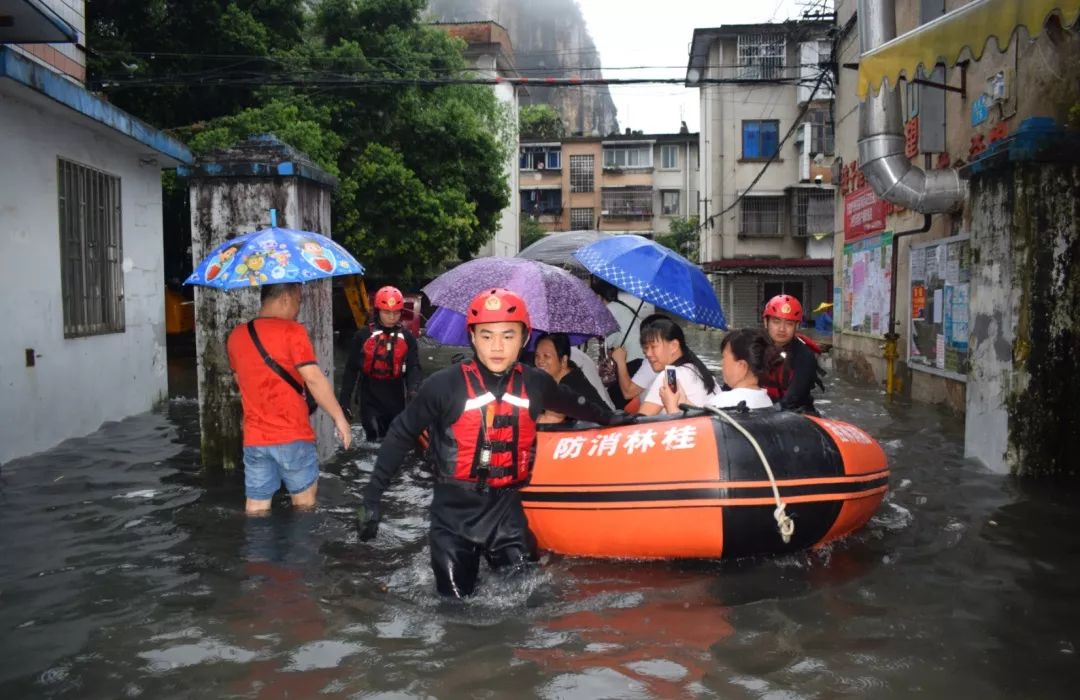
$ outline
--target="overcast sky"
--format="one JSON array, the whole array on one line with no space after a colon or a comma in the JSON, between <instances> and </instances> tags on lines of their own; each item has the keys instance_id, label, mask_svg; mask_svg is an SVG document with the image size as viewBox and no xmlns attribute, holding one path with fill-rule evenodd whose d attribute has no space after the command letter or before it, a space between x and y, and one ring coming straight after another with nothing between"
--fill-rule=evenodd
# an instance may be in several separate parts
<instances>
[{"instance_id":1,"label":"overcast sky","mask_svg":"<svg viewBox=\"0 0 1080 700\"><path fill-rule=\"evenodd\" d=\"M797 0L578 0L590 32L597 46L606 78L639 77L666 77L685 78L688 53L694 29L730 24L776 21L798 17L802 3ZM617 109L620 128L630 128L651 133L678 132L680 121L685 120L691 132L699 129L698 90L675 85L610 86ZM649 66L666 67L650 70L614 70L630 66Z\"/></svg>"}]
</instances>

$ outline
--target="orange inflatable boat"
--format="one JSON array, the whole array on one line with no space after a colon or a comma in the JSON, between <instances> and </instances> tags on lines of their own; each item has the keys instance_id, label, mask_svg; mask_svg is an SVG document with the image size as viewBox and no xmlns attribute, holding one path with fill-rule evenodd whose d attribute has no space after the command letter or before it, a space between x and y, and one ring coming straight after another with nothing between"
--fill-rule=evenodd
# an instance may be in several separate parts
<instances>
[{"instance_id":1,"label":"orange inflatable boat","mask_svg":"<svg viewBox=\"0 0 1080 700\"><path fill-rule=\"evenodd\" d=\"M700 411L677 418L641 419L638 423L614 428L547 428L538 435L536 462L530 485L521 491L530 526L542 549L570 555L629 558L727 558L764 553L782 553L816 546L844 536L863 526L877 509L887 492L889 472L883 449L865 431L844 422L784 412L760 411L715 415Z\"/></svg>"}]
</instances>

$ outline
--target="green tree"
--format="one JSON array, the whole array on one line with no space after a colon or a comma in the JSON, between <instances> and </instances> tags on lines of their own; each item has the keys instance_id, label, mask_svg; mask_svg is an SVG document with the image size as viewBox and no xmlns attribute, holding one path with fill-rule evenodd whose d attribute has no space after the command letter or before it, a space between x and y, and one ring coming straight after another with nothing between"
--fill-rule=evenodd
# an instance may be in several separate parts
<instances>
[{"instance_id":1,"label":"green tree","mask_svg":"<svg viewBox=\"0 0 1080 700\"><path fill-rule=\"evenodd\" d=\"M258 102L259 84L268 73L281 67L279 57L302 44L306 0L96 0L87 3L88 69L91 87L102 90L114 104L159 127L171 128L234 113Z\"/></svg>"},{"instance_id":2,"label":"green tree","mask_svg":"<svg viewBox=\"0 0 1080 700\"><path fill-rule=\"evenodd\" d=\"M520 247L523 249L543 238L548 233L539 222L536 218L528 215L522 215L519 222L520 240Z\"/></svg>"},{"instance_id":3,"label":"green tree","mask_svg":"<svg viewBox=\"0 0 1080 700\"><path fill-rule=\"evenodd\" d=\"M408 286L448 259L468 259L493 235L511 195L503 167L510 154L512 129L507 112L487 86L456 84L432 87L419 81L467 75L463 41L418 20L425 0L300 0L238 1L106 0L94 3L91 45L111 45L97 70L114 69L106 62L126 57L152 64L165 58L137 53L160 39L164 47L182 45L185 39L169 34L180 29L197 34L187 52L238 54L235 67L209 73L234 78L238 71L261 83L280 76L311 76L324 82L311 88L267 86L224 91L205 85L206 74L174 61L154 79L164 83L189 81L181 88L170 85L109 91L126 102L121 105L153 123L173 127L199 153L229 146L253 134L271 133L306 153L340 180L333 207L335 235L374 273Z\"/></svg>"},{"instance_id":4,"label":"green tree","mask_svg":"<svg viewBox=\"0 0 1080 700\"><path fill-rule=\"evenodd\" d=\"M655 236L657 242L679 253L694 263L698 261L699 235L698 237L699 221L697 215L688 218L676 217L672 219L669 225L669 234Z\"/></svg>"},{"instance_id":5,"label":"green tree","mask_svg":"<svg viewBox=\"0 0 1080 700\"><path fill-rule=\"evenodd\" d=\"M565 135L565 126L558 112L552 106L545 104L523 106L519 112L519 133L521 138L551 140L561 140Z\"/></svg>"}]
</instances>

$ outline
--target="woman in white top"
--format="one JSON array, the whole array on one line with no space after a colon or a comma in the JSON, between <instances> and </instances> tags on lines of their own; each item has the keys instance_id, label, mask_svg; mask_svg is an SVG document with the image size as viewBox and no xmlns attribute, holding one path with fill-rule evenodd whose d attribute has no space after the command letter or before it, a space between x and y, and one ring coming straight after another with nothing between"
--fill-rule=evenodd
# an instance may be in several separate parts
<instances>
[{"instance_id":1,"label":"woman in white top","mask_svg":"<svg viewBox=\"0 0 1080 700\"><path fill-rule=\"evenodd\" d=\"M725 335L721 343L723 361L722 372L725 385L730 388L715 393L702 402L697 402L679 386L679 391L673 392L664 385L659 389L666 413L675 413L680 404L721 408L733 408L744 402L748 409L771 408L773 404L766 390L760 386L772 366L780 360L775 346L762 330L752 328L733 331Z\"/></svg>"},{"instance_id":2,"label":"woman in white top","mask_svg":"<svg viewBox=\"0 0 1080 700\"><path fill-rule=\"evenodd\" d=\"M694 405L703 405L717 389L716 380L699 358L687 347L681 326L668 319L658 319L643 327L641 334L641 343L646 360L658 375L645 394L638 413L647 416L663 413L677 413L680 409L666 410L661 397L661 388L667 385L665 366L675 366L678 392Z\"/></svg>"}]
</instances>

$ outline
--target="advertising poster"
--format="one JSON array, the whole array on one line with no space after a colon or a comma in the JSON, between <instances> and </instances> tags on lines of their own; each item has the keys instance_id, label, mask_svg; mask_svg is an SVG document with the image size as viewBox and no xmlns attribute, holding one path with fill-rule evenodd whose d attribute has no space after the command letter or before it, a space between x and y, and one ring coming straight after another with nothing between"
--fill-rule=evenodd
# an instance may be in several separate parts
<instances>
[{"instance_id":1,"label":"advertising poster","mask_svg":"<svg viewBox=\"0 0 1080 700\"><path fill-rule=\"evenodd\" d=\"M911 247L910 253L910 288L908 296L910 307L910 327L908 347L908 360L911 368L933 368L953 378L965 380L969 365L968 346L970 308L970 284L971 266L968 236L958 236Z\"/></svg>"},{"instance_id":2,"label":"advertising poster","mask_svg":"<svg viewBox=\"0 0 1080 700\"><path fill-rule=\"evenodd\" d=\"M879 235L869 236L844 246L842 270L842 290L837 291L843 303L840 316L841 328L848 331L882 337L889 329L889 303L892 268L892 248L893 236L890 231Z\"/></svg>"}]
</instances>

